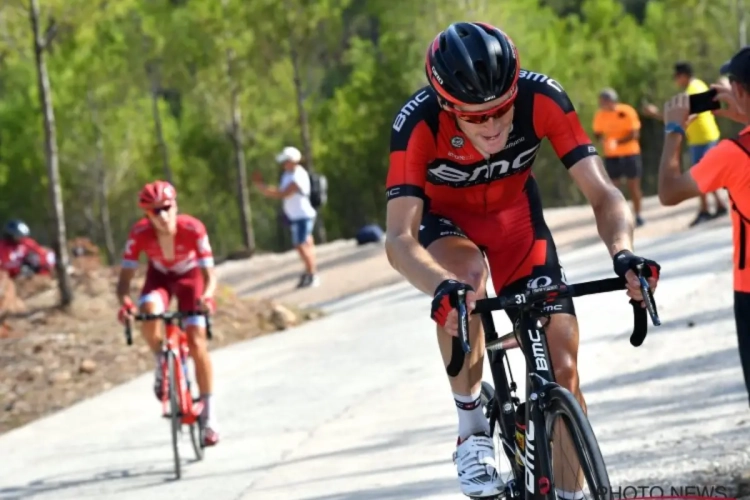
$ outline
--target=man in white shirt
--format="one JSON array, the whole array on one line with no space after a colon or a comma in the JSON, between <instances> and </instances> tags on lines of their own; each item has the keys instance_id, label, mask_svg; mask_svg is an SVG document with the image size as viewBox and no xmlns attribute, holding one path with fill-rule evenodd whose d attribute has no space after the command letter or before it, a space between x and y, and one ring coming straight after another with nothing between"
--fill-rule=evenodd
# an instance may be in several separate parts
<instances>
[{"instance_id":1,"label":"man in white shirt","mask_svg":"<svg viewBox=\"0 0 750 500\"><path fill-rule=\"evenodd\" d=\"M319 285L319 278L316 273L315 249L312 233L317 213L310 201L311 184L309 175L301 164L302 156L298 149L290 146L285 148L276 157L276 162L283 165L284 170L278 188L267 186L259 175L254 175L254 183L261 193L268 197L283 200L283 209L290 226L292 243L299 253L305 266L305 272L300 278L298 288L313 286Z\"/></svg>"}]
</instances>

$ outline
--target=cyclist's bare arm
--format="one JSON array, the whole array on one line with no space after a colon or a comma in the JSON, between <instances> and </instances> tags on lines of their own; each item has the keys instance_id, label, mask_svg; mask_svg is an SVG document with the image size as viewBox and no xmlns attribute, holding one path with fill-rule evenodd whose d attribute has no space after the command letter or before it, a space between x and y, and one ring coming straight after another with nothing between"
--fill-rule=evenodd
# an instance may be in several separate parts
<instances>
[{"instance_id":1,"label":"cyclist's bare arm","mask_svg":"<svg viewBox=\"0 0 750 500\"><path fill-rule=\"evenodd\" d=\"M203 276L204 284L204 290L203 295L207 297L214 297L218 282L215 270L215 267L211 267L201 267L201 271Z\"/></svg>"},{"instance_id":2,"label":"cyclist's bare arm","mask_svg":"<svg viewBox=\"0 0 750 500\"><path fill-rule=\"evenodd\" d=\"M422 214L423 202L420 198L409 196L391 199L387 205L386 235L385 244L386 253L391 266L401 274L414 286L426 294L433 295L441 282L447 279L457 279L457 277L441 267L419 243L417 237Z\"/></svg>"},{"instance_id":3,"label":"cyclist's bare arm","mask_svg":"<svg viewBox=\"0 0 750 500\"><path fill-rule=\"evenodd\" d=\"M599 234L612 256L621 250L633 250L633 217L629 205L620 191L613 185L606 172L599 156L588 156L575 163L568 171L578 187L586 197L593 209Z\"/></svg>"},{"instance_id":4,"label":"cyclist's bare arm","mask_svg":"<svg viewBox=\"0 0 750 500\"><path fill-rule=\"evenodd\" d=\"M135 274L136 269L122 267L124 268L121 268L116 288L116 293L118 301L120 305L124 305L126 298L130 298L130 284Z\"/></svg>"}]
</instances>

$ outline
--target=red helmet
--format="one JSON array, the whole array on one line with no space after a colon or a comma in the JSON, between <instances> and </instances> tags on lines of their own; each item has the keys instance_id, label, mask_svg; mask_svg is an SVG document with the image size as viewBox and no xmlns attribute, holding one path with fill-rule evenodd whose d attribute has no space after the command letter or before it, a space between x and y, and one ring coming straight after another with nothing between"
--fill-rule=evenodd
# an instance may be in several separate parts
<instances>
[{"instance_id":1,"label":"red helmet","mask_svg":"<svg viewBox=\"0 0 750 500\"><path fill-rule=\"evenodd\" d=\"M176 190L169 182L158 180L144 186L139 194L139 207L144 208L149 208L159 206L172 201L176 200Z\"/></svg>"}]
</instances>

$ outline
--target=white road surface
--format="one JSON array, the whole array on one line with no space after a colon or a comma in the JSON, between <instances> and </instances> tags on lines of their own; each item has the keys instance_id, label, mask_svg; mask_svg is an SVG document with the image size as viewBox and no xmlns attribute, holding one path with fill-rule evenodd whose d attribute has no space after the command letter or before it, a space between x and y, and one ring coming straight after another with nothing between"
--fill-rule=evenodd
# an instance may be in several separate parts
<instances>
[{"instance_id":1,"label":"white road surface","mask_svg":"<svg viewBox=\"0 0 750 500\"><path fill-rule=\"evenodd\" d=\"M451 458L455 445L456 413L428 316L429 299L403 284L327 306L335 314L293 330L214 351L217 387L216 396L223 432L220 446L208 450L204 462L184 464L182 481L173 481L169 427L152 396L150 374L0 437L0 499L126 499L245 500L283 499L313 500L460 499ZM664 326L653 328L641 348L630 347L631 311L623 292L578 299L576 305L581 325L580 374L592 421L614 485L649 479L679 484L695 470L749 463L750 426L748 399L739 365L732 311L730 230L725 222L709 228L638 244L639 251L663 263L663 277L657 295ZM611 265L602 244L562 256L570 281L608 277ZM522 378L521 354L512 351L515 379ZM502 331L510 325L502 313L495 318ZM186 458L192 457L187 435L183 447Z\"/></svg>"}]
</instances>

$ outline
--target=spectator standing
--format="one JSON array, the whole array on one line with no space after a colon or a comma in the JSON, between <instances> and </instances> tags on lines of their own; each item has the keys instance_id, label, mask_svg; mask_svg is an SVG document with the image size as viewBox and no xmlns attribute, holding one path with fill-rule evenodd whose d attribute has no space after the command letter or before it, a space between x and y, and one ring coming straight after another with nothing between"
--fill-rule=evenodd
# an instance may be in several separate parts
<instances>
[{"instance_id":1,"label":"spectator standing","mask_svg":"<svg viewBox=\"0 0 750 500\"><path fill-rule=\"evenodd\" d=\"M720 132L713 114L707 111L696 115L690 119L686 129L686 140L691 160L691 165L696 165L708 151L715 146L720 138ZM689 62L681 61L674 65L673 79L679 89L689 95L705 92L709 90L707 84L694 76L693 68ZM708 195L701 193L699 197L699 211L696 217L691 223L691 227L714 218L723 216L727 214L727 208L719 195L718 191L711 191L717 208L712 215L708 207ZM656 106L648 104L643 111L653 118L662 119L662 114Z\"/></svg>"},{"instance_id":2,"label":"spectator standing","mask_svg":"<svg viewBox=\"0 0 750 500\"><path fill-rule=\"evenodd\" d=\"M314 242L312 233L317 213L310 201L311 184L310 177L305 169L301 164L302 158L301 152L297 148L289 146L283 149L276 157L276 161L283 166L284 171L281 177L278 187L266 186L259 173L255 174L253 181L255 185L264 196L271 198L283 200L283 208L284 214L289 222L292 244L298 252L305 266L305 271L300 277L297 288L318 286L320 282L317 272Z\"/></svg>"},{"instance_id":3,"label":"spectator standing","mask_svg":"<svg viewBox=\"0 0 750 500\"><path fill-rule=\"evenodd\" d=\"M682 92L666 103L664 108L665 140L659 170L659 198L662 204L672 206L690 198L713 192L723 187L728 190L732 208L733 243L734 247L734 308L738 340L739 354L747 390L750 395L750 265L748 265L750 230L750 126L746 126L736 137L722 140L714 147L707 151L698 163L683 173L680 167L680 151L689 118L689 95ZM750 47L746 47L733 56L731 60L722 67L722 73L728 74L731 88L714 85L718 92L717 99L728 104L728 108L715 111L716 115L728 117L747 125L750 114Z\"/></svg>"},{"instance_id":4,"label":"spectator standing","mask_svg":"<svg viewBox=\"0 0 750 500\"><path fill-rule=\"evenodd\" d=\"M621 187L623 177L625 179L632 202L636 225L640 226L645 223L641 215L642 192L641 187L642 167L641 152L639 138L641 124L636 110L629 105L618 102L618 95L614 89L606 88L599 93L599 108L594 116L593 129L597 140L603 143L605 169L614 183Z\"/></svg>"}]
</instances>

